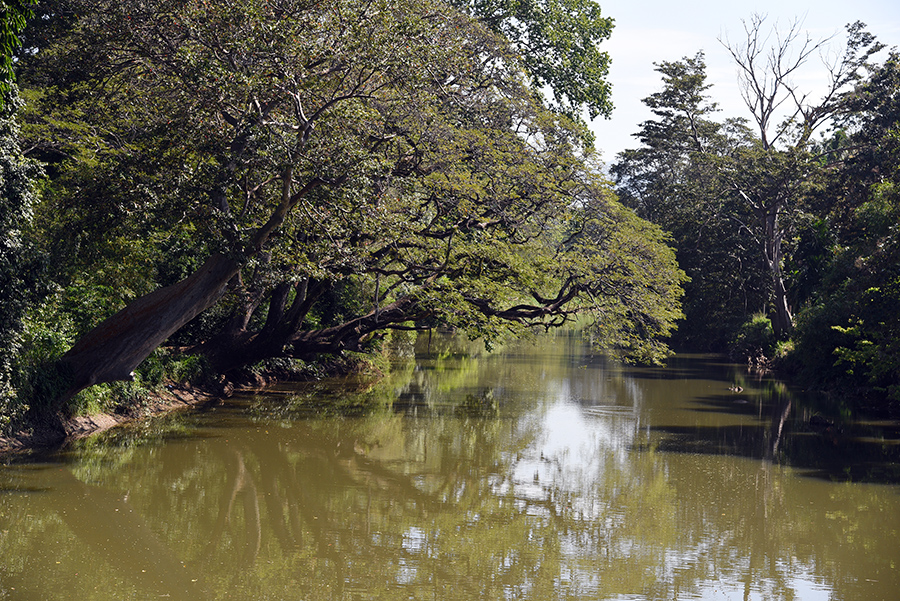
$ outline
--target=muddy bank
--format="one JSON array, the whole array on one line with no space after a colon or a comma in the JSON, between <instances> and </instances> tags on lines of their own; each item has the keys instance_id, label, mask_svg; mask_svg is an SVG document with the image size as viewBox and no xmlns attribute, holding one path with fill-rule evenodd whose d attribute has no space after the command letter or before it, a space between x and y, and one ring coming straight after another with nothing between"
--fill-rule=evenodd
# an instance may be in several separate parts
<instances>
[{"instance_id":1,"label":"muddy bank","mask_svg":"<svg viewBox=\"0 0 900 601\"><path fill-rule=\"evenodd\" d=\"M14 436L0 437L0 460L37 450L50 450L63 448L67 443L128 423L143 419L150 419L177 410L216 403L238 391L243 392L261 391L279 382L292 381L311 381L326 377L333 377L364 373L377 377L385 375L373 363L360 358L337 357L317 364L313 370L302 372L279 370L237 374L230 380L221 377L219 381L208 386L195 386L190 384L170 382L155 392L147 403L124 412L76 416L64 421L62 425L64 432L37 427Z\"/></svg>"},{"instance_id":2,"label":"muddy bank","mask_svg":"<svg viewBox=\"0 0 900 601\"><path fill-rule=\"evenodd\" d=\"M232 391L233 387L225 391L214 392L187 385L178 385L170 383L154 395L147 404L122 413L104 413L75 416L63 422L64 435L55 430L51 431L38 427L26 432L22 432L14 436L0 437L0 459L36 450L44 450L61 448L70 441L96 434L117 426L142 419L149 419L173 411L216 401Z\"/></svg>"}]
</instances>

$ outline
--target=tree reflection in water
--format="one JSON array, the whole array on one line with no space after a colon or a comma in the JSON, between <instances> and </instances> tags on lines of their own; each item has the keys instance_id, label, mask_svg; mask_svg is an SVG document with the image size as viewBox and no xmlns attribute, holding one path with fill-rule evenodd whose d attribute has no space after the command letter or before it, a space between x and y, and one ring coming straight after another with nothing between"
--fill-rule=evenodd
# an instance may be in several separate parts
<instances>
[{"instance_id":1,"label":"tree reflection in water","mask_svg":"<svg viewBox=\"0 0 900 601\"><path fill-rule=\"evenodd\" d=\"M898 589L896 536L900 531L900 505L894 488L841 485L797 477L771 459L796 451L786 391L760 386L740 404L724 390L729 378L623 369L604 364L567 338L514 348L502 358L487 358L438 348L395 381L360 386L334 403L326 383L274 391L265 397L238 398L203 415L185 414L88 442L63 465L21 466L2 472L8 494L0 496L3 598L20 598L24 588L45 599L179 598L184 599L590 599L715 597L789 599L812 587L841 599L877 599Z\"/></svg>"}]
</instances>

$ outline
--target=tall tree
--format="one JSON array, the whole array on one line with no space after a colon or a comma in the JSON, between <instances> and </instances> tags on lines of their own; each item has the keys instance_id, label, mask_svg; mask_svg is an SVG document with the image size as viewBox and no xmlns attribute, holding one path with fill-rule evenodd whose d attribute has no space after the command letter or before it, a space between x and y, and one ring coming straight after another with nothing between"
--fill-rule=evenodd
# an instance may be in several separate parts
<instances>
[{"instance_id":1,"label":"tall tree","mask_svg":"<svg viewBox=\"0 0 900 601\"><path fill-rule=\"evenodd\" d=\"M741 121L716 122L713 118L717 108L709 97L703 52L680 61L658 63L656 69L662 76L662 90L643 100L656 117L641 124L637 137L643 146L620 153L611 169L623 202L672 234L680 265L691 278L685 287L685 322L679 329L678 338L681 343L696 348L721 348L737 325L765 306L766 292L753 246L753 241L741 224L742 206L729 197L718 174L720 156L728 156L750 143L753 137Z\"/></svg>"},{"instance_id":2,"label":"tall tree","mask_svg":"<svg viewBox=\"0 0 900 601\"><path fill-rule=\"evenodd\" d=\"M783 270L783 243L789 227L785 221L798 199L803 183L812 177L818 165L809 153L813 132L846 109L846 93L859 80L871 56L883 48L859 21L847 26L847 42L842 52L832 61L823 63L829 76L825 89L818 98L811 97L812 92L804 90L793 79L812 56L821 51L831 40L814 41L801 33L801 22L795 21L785 30L775 29L771 35L764 30L765 19L755 14L744 26L745 39L739 43L722 40L738 67L742 98L756 127L757 141L755 148L740 153L722 171L735 195L744 201L754 214L756 224L747 226L757 238L771 276L773 291L772 327L777 337L785 337L794 326Z\"/></svg>"}]
</instances>

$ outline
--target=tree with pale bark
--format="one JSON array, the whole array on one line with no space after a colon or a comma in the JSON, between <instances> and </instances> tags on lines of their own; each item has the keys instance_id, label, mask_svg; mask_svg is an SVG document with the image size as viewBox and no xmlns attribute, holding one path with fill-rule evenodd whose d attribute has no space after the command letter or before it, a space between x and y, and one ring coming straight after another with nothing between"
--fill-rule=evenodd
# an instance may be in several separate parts
<instances>
[{"instance_id":1,"label":"tree with pale bark","mask_svg":"<svg viewBox=\"0 0 900 601\"><path fill-rule=\"evenodd\" d=\"M847 94L862 78L872 56L883 48L860 22L848 25L845 47L830 60L824 55L831 38L815 41L802 31L802 23L796 19L785 29L765 30L765 17L754 15L744 23L744 41L739 43L722 40L738 68L741 95L756 129L757 138L754 145L736 154L721 171L731 191L751 209L755 222L746 226L757 240L771 277L773 291L771 321L775 336L786 338L793 327L793 312L789 304L783 269L785 237L789 234L791 213L796 212L803 185L814 177L820 166L811 151L814 133L847 112ZM826 75L823 88L816 97L793 79L815 54L820 54Z\"/></svg>"},{"instance_id":2,"label":"tree with pale bark","mask_svg":"<svg viewBox=\"0 0 900 601\"><path fill-rule=\"evenodd\" d=\"M817 54L825 55L831 40L814 41L802 34L801 23L796 21L786 29L767 30L765 18L756 15L745 23L742 42L722 41L738 66L740 90L750 118L717 122L712 118L717 106L708 99L703 54L657 65L663 77L663 90L644 100L657 117L640 125L641 148L622 153L612 168L625 202L674 234L681 264L692 277L686 300L689 315L713 317L716 324L745 320L756 311L768 314L775 337L787 339L794 325L789 286L785 272L786 252L795 233L795 224L804 214L804 199L829 167L819 157L813 134L849 115L851 93L867 72L872 55L883 49L859 22L848 26L845 47L832 59L823 61L825 85L817 97L794 80ZM711 338L726 334L710 324ZM766 281L759 279L762 265Z\"/></svg>"}]
</instances>

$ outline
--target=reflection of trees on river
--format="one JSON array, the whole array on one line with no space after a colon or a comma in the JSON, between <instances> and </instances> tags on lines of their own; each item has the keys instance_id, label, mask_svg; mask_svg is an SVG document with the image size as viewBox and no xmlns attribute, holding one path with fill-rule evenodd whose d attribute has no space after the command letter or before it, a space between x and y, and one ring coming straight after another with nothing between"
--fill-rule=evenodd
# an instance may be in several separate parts
<instances>
[{"instance_id":1,"label":"reflection of trees on river","mask_svg":"<svg viewBox=\"0 0 900 601\"><path fill-rule=\"evenodd\" d=\"M714 472L716 458L640 451L625 465L608 449L589 483L516 477L518 467L541 434L533 420L488 419L451 416L412 420L386 411L359 418L282 424L260 420L257 429L242 431L222 426L221 436L203 441L188 441L133 452L129 467L116 477L115 489L131 491L128 503L172 554L186 560L188 573L200 574L210 597L327 599L380 598L503 599L607 598L635 594L673 598L702 593L704 584L720 580L767 586L772 598L787 597L798 572L856 587L834 567L826 549L804 543L821 537L823 528L846 553L848 529L878 530L863 521L887 517L846 512L840 497L824 504L833 517L811 520L804 503L771 471L779 468L745 461L728 473ZM872 541L851 542L863 555ZM790 562L773 562L773 548ZM134 533L127 528L119 534L126 540Z\"/></svg>"},{"instance_id":2,"label":"reflection of trees on river","mask_svg":"<svg viewBox=\"0 0 900 601\"><path fill-rule=\"evenodd\" d=\"M713 454L664 453L650 443L642 421L657 392L629 371L600 368L588 355L557 361L523 349L512 363L460 358L443 366L453 385L443 384L428 371L413 372L414 384L385 382L383 389L363 387L343 400L347 411L327 418L302 418L323 387L313 386L293 400L239 399L207 416L196 431L189 417L169 420L172 426L147 438L118 435L86 448L64 477L114 503L94 503L89 495L51 495L36 491L60 487L59 480L32 479L32 470L21 468L6 489L22 491L28 505L12 504L12 495L0 496L2 529L27 531L27 537L0 536L1 582L59 592L59 598L117 599L137 565L86 542L96 531L123 541L138 540L201 584L209 599L536 599L680 598L710 596L712 584L730 582L738 595L752 591L766 598L792 598L800 576L834 589L836 598L867 598L863 574L882 583L870 592L897 590L890 536L874 539L871 533L900 528L883 489L836 488L823 482L783 478L778 465L762 461L727 461ZM81 501L94 505L74 528L62 515ZM29 549L56 558L76 558L73 565L30 559ZM415 411L395 399L412 389L419 395ZM131 520L108 520L117 507L131 512ZM181 576L158 570L172 591ZM137 584L134 598L147 598L154 587ZM841 555L859 555L853 572ZM770 442L779 438L771 424L765 425ZM76 576L92 569L100 582ZM817 495L823 499L813 511L807 500Z\"/></svg>"},{"instance_id":3,"label":"reflection of trees on river","mask_svg":"<svg viewBox=\"0 0 900 601\"><path fill-rule=\"evenodd\" d=\"M652 427L655 432L663 434L657 448L664 452L737 456L764 460L805 470L807 474L830 480L900 484L900 429L894 424L853 420L833 413L827 418L821 417L820 411L829 411L821 396L800 397L780 381L764 380L752 391L737 395L728 393L708 394L696 400L696 411L714 414L740 416L750 420L727 425L700 422L682 425L658 423Z\"/></svg>"},{"instance_id":4,"label":"reflection of trees on river","mask_svg":"<svg viewBox=\"0 0 900 601\"><path fill-rule=\"evenodd\" d=\"M542 496L512 479L514 464L537 434L531 422L448 417L413 421L388 413L342 423L311 421L254 432L243 438L230 429L228 445L222 440L163 447L153 453L153 461L130 473L145 488L168 492L165 496L131 499L151 523L168 524L162 536L206 576L206 584L217 598L225 591L270 589L292 581L296 598L342 598L364 589L366 598L393 598L401 585L414 598L501 598L514 594L533 599L555 598L575 544L585 553L602 553L627 590L634 587L632 552L627 560L620 547L631 546L621 534L639 525L616 505L616 498L590 503L548 484ZM654 476L656 493L643 496L640 504L649 510L656 501L665 501L666 489L661 473ZM610 470L602 487L627 493L622 470ZM203 541L184 541L184 533L200 526L207 532ZM587 584L574 581L561 586L571 591L583 590ZM652 508L662 516L671 515L671 503ZM644 511L640 528L656 528Z\"/></svg>"},{"instance_id":5,"label":"reflection of trees on river","mask_svg":"<svg viewBox=\"0 0 900 601\"><path fill-rule=\"evenodd\" d=\"M0 548L3 558L21 559L24 568L18 573L8 569L0 572L7 592L15 591L12 598L61 599L108 599L111 586L122 599L133 594L199 601L206 598L198 583L198 577L160 537L153 524L145 520L130 501L130 494L83 482L63 466L20 469L13 472L6 491L20 490L28 494L30 501L16 521L8 508L23 509L22 504L4 505L0 517L7 549ZM6 528L11 524L20 526L14 530ZM32 488L33 483L48 488Z\"/></svg>"}]
</instances>

